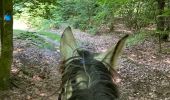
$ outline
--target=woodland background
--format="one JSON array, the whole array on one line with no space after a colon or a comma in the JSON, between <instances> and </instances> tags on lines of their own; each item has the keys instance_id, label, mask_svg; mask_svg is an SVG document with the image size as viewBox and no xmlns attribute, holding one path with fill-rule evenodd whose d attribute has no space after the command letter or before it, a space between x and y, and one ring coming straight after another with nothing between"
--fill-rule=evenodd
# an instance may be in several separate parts
<instances>
[{"instance_id":1,"label":"woodland background","mask_svg":"<svg viewBox=\"0 0 170 100\"><path fill-rule=\"evenodd\" d=\"M58 95L58 91L61 77L59 71L58 71L60 59L59 44L61 35L65 27L71 26L74 34L78 42L87 49L94 52L100 52L104 51L109 47L117 42L120 38L126 34L131 34L131 37L129 38L121 60L120 61L120 66L118 70L122 77L122 81L120 84L121 100L169 100L170 94L170 38L170 0L2 0L0 3L0 13L1 43L0 48L1 52L0 61L0 89L3 90L0 94L0 99L5 100L22 100L20 99L29 100L54 100ZM9 21L4 20L4 15L10 15L14 18Z\"/></svg>"}]
</instances>

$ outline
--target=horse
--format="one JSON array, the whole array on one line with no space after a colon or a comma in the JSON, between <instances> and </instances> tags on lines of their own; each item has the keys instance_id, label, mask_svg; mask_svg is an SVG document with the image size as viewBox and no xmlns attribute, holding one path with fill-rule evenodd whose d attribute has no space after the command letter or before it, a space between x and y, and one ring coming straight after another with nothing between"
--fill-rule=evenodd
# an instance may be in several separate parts
<instances>
[{"instance_id":1,"label":"horse","mask_svg":"<svg viewBox=\"0 0 170 100\"><path fill-rule=\"evenodd\" d=\"M116 67L116 63L118 58L121 54L121 52L128 37L128 35L126 35L121 39L120 39L116 45L108 49L106 52L102 53L94 53L87 50L83 48L78 47L75 37L74 37L72 32L71 27L67 27L64 31L61 37L60 44L60 51L62 59L61 70L62 76L61 91L59 95L58 100L117 100L119 97L119 92L118 87L114 80L115 75L116 71L115 72Z\"/></svg>"}]
</instances>

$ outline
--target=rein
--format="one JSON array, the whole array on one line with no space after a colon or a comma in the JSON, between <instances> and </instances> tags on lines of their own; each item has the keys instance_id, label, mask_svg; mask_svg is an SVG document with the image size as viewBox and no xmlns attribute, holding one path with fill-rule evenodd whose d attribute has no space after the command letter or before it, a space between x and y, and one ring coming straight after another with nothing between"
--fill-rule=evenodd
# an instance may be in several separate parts
<instances>
[{"instance_id":1,"label":"rein","mask_svg":"<svg viewBox=\"0 0 170 100\"><path fill-rule=\"evenodd\" d=\"M95 60L94 59L94 63L95 61L99 63L104 66L99 67L98 71L96 68L96 71L90 73L89 77L96 76L94 75L103 76L110 77L112 78L112 82L111 80L98 80L100 79L90 82L90 86L87 86L88 88L85 88L84 91L91 91L93 94L93 92L95 93L96 92L97 94L97 91L92 91L96 84L102 84L102 86L106 85L106 88L107 89L102 88L104 89L103 92L102 91L100 92L108 95L113 96L113 98L117 98L118 92L115 97L112 93L111 94L106 94L109 93L111 92L106 92L107 91L114 91L112 90L114 88L116 89L115 91L117 91L116 83L115 85L113 78L114 80L113 76L114 78L114 73L116 72L108 63ZM79 71L84 71L82 72L86 73L86 70L85 69L87 64L93 65L93 61L88 62L88 60L84 58L83 58L80 56L76 56L72 57L67 59L68 60L62 61L62 64L60 68L61 68L62 76L62 77L66 76L66 74L75 72L74 71L74 69L79 68L78 72ZM74 84L67 85L67 87L69 86L74 87L74 91L79 91L81 90L77 87L81 84L87 84L87 85L89 84L85 82L87 81L81 81L81 82ZM62 88L67 88L63 85L75 78L74 74L73 76L69 76L69 78L64 80L62 80ZM105 71L102 71L100 68L102 68L105 67L104 69L106 68L107 69L106 72L108 72L109 73L105 73ZM75 60L76 63L76 61L80 61L79 63L80 65L73 64ZM112 89L108 90L110 89L108 87L107 85L108 85L113 88ZM84 95L86 94L81 94L77 93L77 95ZM69 68L72 66L74 66L74 68ZM84 67L80 66L81 65L85 65ZM92 89L89 90L89 88L92 88ZM89 66L92 67L94 66ZM97 68L98 68L98 67L94 67ZM77 73L76 71L75 73ZM114 83L114 86L113 85Z\"/></svg>"}]
</instances>

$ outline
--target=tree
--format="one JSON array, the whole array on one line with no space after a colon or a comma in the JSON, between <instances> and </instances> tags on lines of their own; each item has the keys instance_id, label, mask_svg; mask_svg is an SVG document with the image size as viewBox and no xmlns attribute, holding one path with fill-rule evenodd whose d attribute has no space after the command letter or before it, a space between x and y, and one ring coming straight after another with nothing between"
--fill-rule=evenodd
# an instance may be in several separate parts
<instances>
[{"instance_id":1,"label":"tree","mask_svg":"<svg viewBox=\"0 0 170 100\"><path fill-rule=\"evenodd\" d=\"M165 5L165 0L157 0L158 4L158 15L162 15L164 11ZM164 25L165 21L164 23L164 17L162 16L158 16L157 29L161 31L164 31Z\"/></svg>"},{"instance_id":2,"label":"tree","mask_svg":"<svg viewBox=\"0 0 170 100\"><path fill-rule=\"evenodd\" d=\"M10 72L12 61L13 44L13 38L12 40L13 34L13 20L12 16L13 8L12 0L1 0L0 3L0 31L1 43L1 47L0 64L0 90L3 90L8 89L10 82Z\"/></svg>"},{"instance_id":3,"label":"tree","mask_svg":"<svg viewBox=\"0 0 170 100\"><path fill-rule=\"evenodd\" d=\"M24 12L28 14L29 14L29 16L35 17L40 16L46 19L48 19L52 17L54 12L53 13L53 8L54 10L57 4L57 0L13 0L14 4L14 13L20 13L20 14Z\"/></svg>"},{"instance_id":4,"label":"tree","mask_svg":"<svg viewBox=\"0 0 170 100\"><path fill-rule=\"evenodd\" d=\"M161 36L159 36L162 40L167 41L168 40L168 36L169 36L167 31L169 31L170 30L169 19L170 15L169 11L170 13L169 6L169 0L168 3L167 2L166 4L166 0L157 0L158 5L158 9L157 24L157 30L160 31L159 34ZM167 9L169 10L164 9L166 8L166 5L167 3Z\"/></svg>"}]
</instances>

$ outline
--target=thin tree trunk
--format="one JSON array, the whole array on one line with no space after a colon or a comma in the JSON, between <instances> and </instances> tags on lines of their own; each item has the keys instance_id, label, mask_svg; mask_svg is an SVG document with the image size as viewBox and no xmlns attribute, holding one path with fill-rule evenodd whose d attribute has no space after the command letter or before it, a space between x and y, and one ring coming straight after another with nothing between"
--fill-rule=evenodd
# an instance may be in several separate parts
<instances>
[{"instance_id":1,"label":"thin tree trunk","mask_svg":"<svg viewBox=\"0 0 170 100\"><path fill-rule=\"evenodd\" d=\"M162 15L164 10L165 4L165 0L157 0L158 4L158 15L159 15L161 16L159 16L158 16L157 20L157 29L161 31L164 31L164 26L165 22L164 21L164 17L160 15Z\"/></svg>"},{"instance_id":2,"label":"thin tree trunk","mask_svg":"<svg viewBox=\"0 0 170 100\"><path fill-rule=\"evenodd\" d=\"M13 22L12 13L13 9L12 0L1 0L0 3L0 14L1 22L0 26L1 32L0 30L1 36L1 48L0 65L0 90L4 90L9 88L9 84L10 82L9 80L10 76L10 72L12 61L13 42L12 38L13 36Z\"/></svg>"}]
</instances>

